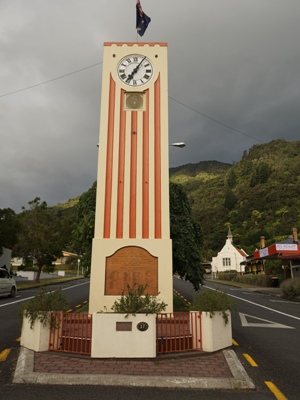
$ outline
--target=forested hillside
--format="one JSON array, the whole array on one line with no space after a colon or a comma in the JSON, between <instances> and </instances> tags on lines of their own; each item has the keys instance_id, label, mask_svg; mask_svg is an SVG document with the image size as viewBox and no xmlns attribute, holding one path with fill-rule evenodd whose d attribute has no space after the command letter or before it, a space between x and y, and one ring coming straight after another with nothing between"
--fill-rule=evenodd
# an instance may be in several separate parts
<instances>
[{"instance_id":1,"label":"forested hillside","mask_svg":"<svg viewBox=\"0 0 300 400\"><path fill-rule=\"evenodd\" d=\"M283 140L276 140L266 144L255 145L249 151L245 151L241 160L233 165L214 161L203 161L196 164L188 164L170 169L170 180L183 186L190 201L194 218L200 224L203 235L203 241L201 255L202 261L211 260L225 243L229 223L233 236L234 244L242 248L250 255L259 245L259 239L261 235L265 236L267 244L289 236L293 227L300 228L300 141L290 142ZM79 197L64 204L59 204L55 207L60 215L64 215L63 222L71 221L74 229L78 222L74 205L78 202Z\"/></svg>"},{"instance_id":2,"label":"forested hillside","mask_svg":"<svg viewBox=\"0 0 300 400\"><path fill-rule=\"evenodd\" d=\"M253 146L249 151L245 151L241 161L233 165L225 164L215 161L201 162L197 164L190 164L170 169L170 178L173 182L182 184L186 191L190 200L194 217L202 229L203 237L202 260L210 260L224 244L230 223L234 243L251 254L258 245L261 234L265 236L267 244L279 239L286 237L290 234L293 227L300 227L300 141L290 142L283 140L276 140L269 143Z\"/></svg>"}]
</instances>

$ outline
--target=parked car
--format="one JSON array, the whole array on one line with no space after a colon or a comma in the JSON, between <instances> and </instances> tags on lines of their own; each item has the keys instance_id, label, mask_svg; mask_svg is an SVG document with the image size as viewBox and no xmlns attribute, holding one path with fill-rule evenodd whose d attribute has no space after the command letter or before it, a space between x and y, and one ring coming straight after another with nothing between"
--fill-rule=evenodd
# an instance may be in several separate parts
<instances>
[{"instance_id":1,"label":"parked car","mask_svg":"<svg viewBox=\"0 0 300 400\"><path fill-rule=\"evenodd\" d=\"M5 268L0 268L0 296L4 296L5 295L13 297L15 297L15 296L17 292L17 286L15 281L8 272Z\"/></svg>"}]
</instances>

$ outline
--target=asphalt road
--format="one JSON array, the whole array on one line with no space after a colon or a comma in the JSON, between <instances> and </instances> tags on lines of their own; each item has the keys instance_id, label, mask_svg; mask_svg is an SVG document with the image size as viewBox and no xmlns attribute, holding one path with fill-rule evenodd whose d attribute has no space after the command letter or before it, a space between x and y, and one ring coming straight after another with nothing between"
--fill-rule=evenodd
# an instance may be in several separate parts
<instances>
[{"instance_id":1,"label":"asphalt road","mask_svg":"<svg viewBox=\"0 0 300 400\"><path fill-rule=\"evenodd\" d=\"M33 385L20 385L6 386L0 387L0 393L1 399L10 400L22 399L23 400L35 400L37 399L50 400L62 398L65 400L154 400L246 400L275 400L274 396L267 396L263 393L255 392L246 392L215 390L170 389L160 388L124 387L112 386L114 387L104 386L89 386Z\"/></svg>"},{"instance_id":2,"label":"asphalt road","mask_svg":"<svg viewBox=\"0 0 300 400\"><path fill-rule=\"evenodd\" d=\"M30 289L20 290L15 298L0 297L0 354L4 351L8 350L9 354L6 359L2 361L0 357L0 385L7 382L10 382L15 366L19 350L19 339L21 331L21 327L18 314L20 305L34 297L39 288L32 288ZM60 287L67 298L71 308L74 308L85 301L88 301L89 293L89 279L81 279L83 280L70 281L54 285L48 286L49 291L54 290ZM0 400L2 395L0 389Z\"/></svg>"},{"instance_id":3,"label":"asphalt road","mask_svg":"<svg viewBox=\"0 0 300 400\"><path fill-rule=\"evenodd\" d=\"M0 362L0 398L5 400L16 399L30 400L42 397L47 400L62 396L67 400L92 399L113 400L133 400L138 399L157 400L162 399L166 400L231 399L271 400L277 399L264 382L273 382L280 390L284 397L276 397L283 400L287 399L291 400L299 398L300 383L297 379L299 368L299 355L300 303L286 302L273 297L239 289L235 289L222 286L229 294L237 298L238 306L238 312L232 312L233 337L237 344L234 349L247 372L254 381L257 388L255 392L212 390L165 389L159 388L83 386L57 385L22 385L12 384L12 378L18 355L19 344L16 340L20 334L17 314L19 302L24 301L34 295L35 289L19 292L20 297L14 299L0 298L0 352L7 347L12 347L11 352L5 362ZM88 299L89 286L87 281L65 283L63 289L69 298L73 307ZM190 284L174 278L174 286L187 300L192 300L194 293ZM248 354L257 362L257 367L252 367L243 355ZM219 285L208 283L212 289ZM278 326L279 323L286 326ZM271 325L266 328L265 324Z\"/></svg>"},{"instance_id":4,"label":"asphalt road","mask_svg":"<svg viewBox=\"0 0 300 400\"><path fill-rule=\"evenodd\" d=\"M237 302L238 310L232 312L232 318L233 338L236 343L234 349L248 374L254 381L259 390L266 393L266 382L272 382L287 399L300 399L300 382L298 378L300 369L299 333L300 329L300 303L285 300L281 298L259 293L248 289L235 288L210 282L206 282L202 290L214 289L219 288L235 298ZM190 302L195 294L190 284L174 277L174 287ZM246 358L244 354L251 357Z\"/></svg>"}]
</instances>

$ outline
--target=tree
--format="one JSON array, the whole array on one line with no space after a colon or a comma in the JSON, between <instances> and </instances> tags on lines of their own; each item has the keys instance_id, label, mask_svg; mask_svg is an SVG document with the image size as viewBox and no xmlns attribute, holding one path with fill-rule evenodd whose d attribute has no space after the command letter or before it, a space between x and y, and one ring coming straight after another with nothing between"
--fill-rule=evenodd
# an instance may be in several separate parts
<instances>
[{"instance_id":1,"label":"tree","mask_svg":"<svg viewBox=\"0 0 300 400\"><path fill-rule=\"evenodd\" d=\"M87 274L90 271L91 259L92 242L94 235L95 214L96 202L96 190L97 182L94 182L91 188L86 192L82 194L77 205L77 218L78 222L76 227L73 232L73 245L77 252L82 255L81 262L81 266L85 269Z\"/></svg>"},{"instance_id":2,"label":"tree","mask_svg":"<svg viewBox=\"0 0 300 400\"><path fill-rule=\"evenodd\" d=\"M263 162L257 166L253 172L252 177L251 175L250 186L252 187L256 186L258 184L262 184L267 183L268 179L272 172L271 167L267 164Z\"/></svg>"},{"instance_id":3,"label":"tree","mask_svg":"<svg viewBox=\"0 0 300 400\"><path fill-rule=\"evenodd\" d=\"M235 172L234 169L230 169L227 177L227 184L229 188L233 189L237 184L237 177Z\"/></svg>"},{"instance_id":4,"label":"tree","mask_svg":"<svg viewBox=\"0 0 300 400\"><path fill-rule=\"evenodd\" d=\"M237 199L232 190L227 186L225 189L225 194L224 207L230 211L234 208L237 202Z\"/></svg>"},{"instance_id":5,"label":"tree","mask_svg":"<svg viewBox=\"0 0 300 400\"><path fill-rule=\"evenodd\" d=\"M47 206L46 201L40 202L40 198L36 197L35 199L29 202L29 210L25 210L23 206L23 211L19 214L20 230L18 234L18 244L16 249L18 254L23 257L31 258L37 267L37 275L36 282L39 282L42 268L45 265L49 267L56 258L61 256L61 246L58 225L58 220L54 213Z\"/></svg>"},{"instance_id":6,"label":"tree","mask_svg":"<svg viewBox=\"0 0 300 400\"><path fill-rule=\"evenodd\" d=\"M203 283L204 270L201 266L200 249L202 241L202 234L200 226L193 218L191 208L186 194L182 186L171 182L170 185L170 224L172 244L173 262L173 274L177 273L182 278L190 281L193 285L195 290L199 291L199 285Z\"/></svg>"},{"instance_id":7,"label":"tree","mask_svg":"<svg viewBox=\"0 0 300 400\"><path fill-rule=\"evenodd\" d=\"M196 223L191 214L191 209L186 195L182 186L174 183L170 183L170 211L171 237L173 240L173 273L177 273L181 277L190 281L194 286L195 290L199 290L199 285L202 284L204 271L201 267L200 261L200 246L202 242L202 234L200 226ZM73 232L73 244L83 255L81 264L88 270L90 269L91 259L92 242L94 235L95 212L96 202L96 181L89 190L81 196L77 206L78 218L78 224L76 228Z\"/></svg>"},{"instance_id":8,"label":"tree","mask_svg":"<svg viewBox=\"0 0 300 400\"><path fill-rule=\"evenodd\" d=\"M12 209L8 208L4 209L0 209L0 255L2 255L3 251L2 247L6 247L11 248L16 244L17 240L17 236L18 224L17 217L15 213Z\"/></svg>"}]
</instances>

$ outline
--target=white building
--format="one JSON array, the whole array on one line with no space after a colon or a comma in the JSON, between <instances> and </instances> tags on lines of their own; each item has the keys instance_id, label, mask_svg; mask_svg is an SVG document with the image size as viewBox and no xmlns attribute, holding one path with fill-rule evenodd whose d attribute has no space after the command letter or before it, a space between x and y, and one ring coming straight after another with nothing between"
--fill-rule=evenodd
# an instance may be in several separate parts
<instances>
[{"instance_id":1,"label":"white building","mask_svg":"<svg viewBox=\"0 0 300 400\"><path fill-rule=\"evenodd\" d=\"M212 258L212 274L215 275L219 272L222 272L231 270L235 270L239 273L244 273L245 266L240 264L246 260L247 253L243 249L239 249L233 245L233 237L231 233L230 226L228 232L227 239L224 246L217 256Z\"/></svg>"},{"instance_id":2,"label":"white building","mask_svg":"<svg viewBox=\"0 0 300 400\"><path fill-rule=\"evenodd\" d=\"M1 256L0 257L0 268L4 267L4 265L9 272L10 272L11 262L11 256L12 250L8 248L2 247L3 252Z\"/></svg>"}]
</instances>

